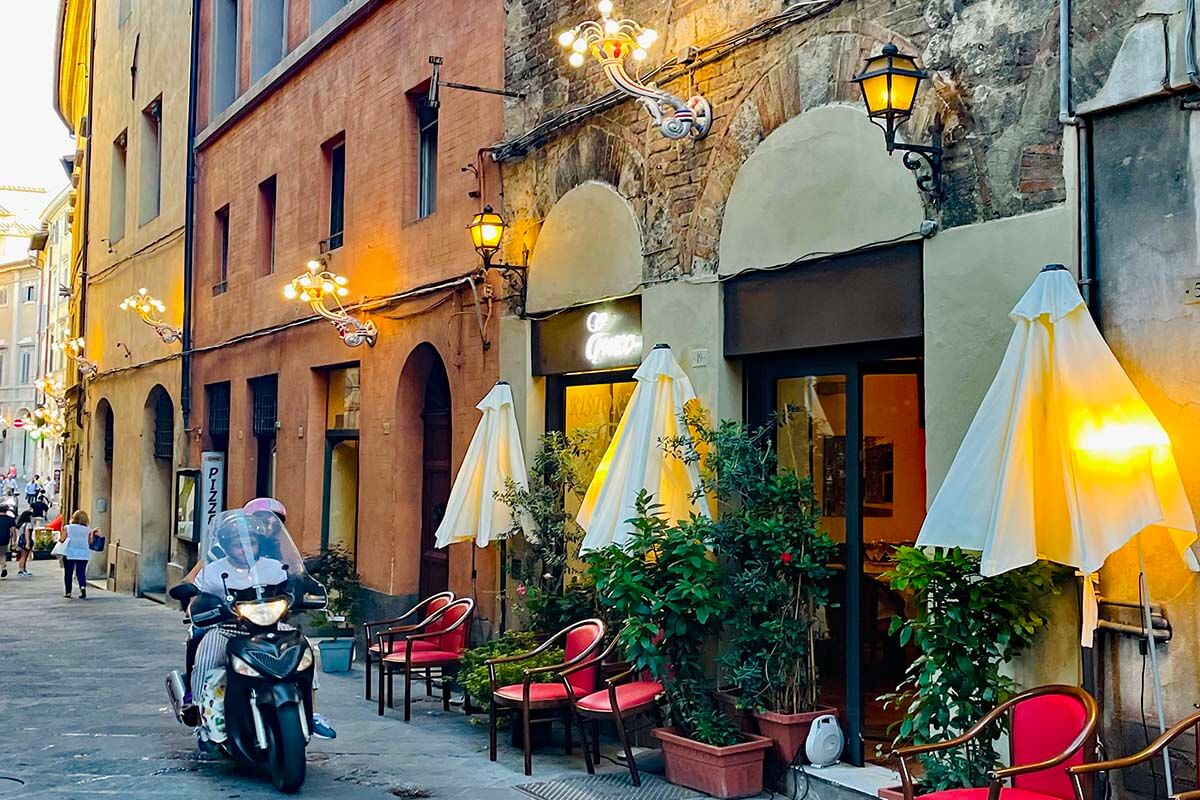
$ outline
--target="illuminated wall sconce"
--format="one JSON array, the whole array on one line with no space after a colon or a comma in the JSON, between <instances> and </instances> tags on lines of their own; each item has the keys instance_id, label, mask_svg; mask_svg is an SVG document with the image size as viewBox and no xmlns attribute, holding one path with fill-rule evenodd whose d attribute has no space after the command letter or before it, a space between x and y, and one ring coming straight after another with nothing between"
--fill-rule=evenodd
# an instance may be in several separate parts
<instances>
[{"instance_id":1,"label":"illuminated wall sconce","mask_svg":"<svg viewBox=\"0 0 1200 800\"><path fill-rule=\"evenodd\" d=\"M574 68L582 67L589 51L600 62L606 75L618 90L639 100L650 114L662 133L669 139L678 140L691 136L696 139L704 137L712 126L712 112L710 103L698 94L685 101L657 87L655 83L640 83L627 73L624 66L626 55L637 63L647 59L647 50L658 38L657 32L630 19L612 18L614 8L612 0L600 0L597 7L602 17L599 21L589 20L559 35L558 43L570 51L568 62Z\"/></svg>"},{"instance_id":2,"label":"illuminated wall sconce","mask_svg":"<svg viewBox=\"0 0 1200 800\"><path fill-rule=\"evenodd\" d=\"M922 81L929 78L929 74L917 66L915 57L900 53L895 44L887 43L879 55L868 58L863 69L852 81L859 84L870 120L884 131L886 145L889 155L896 150L904 151L902 160L905 167L914 173L918 188L929 195L935 204L942 199L942 176L943 156L940 119L935 120L932 143L927 146L896 141L897 128L910 117Z\"/></svg>"},{"instance_id":3,"label":"illuminated wall sconce","mask_svg":"<svg viewBox=\"0 0 1200 800\"><path fill-rule=\"evenodd\" d=\"M57 401L62 400L65 396L65 387L56 380L47 377L43 377L38 379L34 382L34 386L37 391Z\"/></svg>"},{"instance_id":4,"label":"illuminated wall sconce","mask_svg":"<svg viewBox=\"0 0 1200 800\"><path fill-rule=\"evenodd\" d=\"M63 343L62 348L65 355L75 363L82 377L86 378L94 376L99 372L98 365L86 358L83 354L85 345L84 337L79 337Z\"/></svg>"},{"instance_id":5,"label":"illuminated wall sconce","mask_svg":"<svg viewBox=\"0 0 1200 800\"><path fill-rule=\"evenodd\" d=\"M376 343L378 332L376 325L371 320L360 320L349 315L342 304L341 299L349 294L348 279L328 270L325 259L309 260L306 271L284 286L283 293L286 299L307 303L315 313L332 323L346 346L355 347L365 343L370 347Z\"/></svg>"},{"instance_id":6,"label":"illuminated wall sconce","mask_svg":"<svg viewBox=\"0 0 1200 800\"><path fill-rule=\"evenodd\" d=\"M31 416L30 420L26 421L26 429L29 436L36 441L44 439L60 439L65 435L66 429L65 419L60 408L57 403L52 400L46 404L37 406Z\"/></svg>"},{"instance_id":7,"label":"illuminated wall sconce","mask_svg":"<svg viewBox=\"0 0 1200 800\"><path fill-rule=\"evenodd\" d=\"M468 226L474 248L483 260L483 269L485 273L490 270L498 270L505 281L510 313L523 317L527 293L527 266L502 264L493 264L491 260L498 250L507 226L502 216L494 211L490 205L485 205L482 211L476 214Z\"/></svg>"},{"instance_id":8,"label":"illuminated wall sconce","mask_svg":"<svg viewBox=\"0 0 1200 800\"><path fill-rule=\"evenodd\" d=\"M140 288L137 294L128 297L120 303L120 309L124 311L132 309L146 324L152 326L163 342L168 344L181 341L182 333L179 329L172 326L163 321L159 315L165 312L165 306L163 302L148 294L146 288Z\"/></svg>"}]
</instances>

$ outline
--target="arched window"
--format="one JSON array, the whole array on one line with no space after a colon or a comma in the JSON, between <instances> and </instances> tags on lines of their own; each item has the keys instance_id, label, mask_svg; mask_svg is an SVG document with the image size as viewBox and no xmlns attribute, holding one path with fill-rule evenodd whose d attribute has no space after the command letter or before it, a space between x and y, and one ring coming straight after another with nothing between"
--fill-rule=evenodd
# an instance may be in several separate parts
<instances>
[{"instance_id":1,"label":"arched window","mask_svg":"<svg viewBox=\"0 0 1200 800\"><path fill-rule=\"evenodd\" d=\"M161 392L156 400L155 413L155 427L154 454L156 458L170 460L173 456L173 440L174 436L173 427L173 406L169 397L165 392Z\"/></svg>"}]
</instances>

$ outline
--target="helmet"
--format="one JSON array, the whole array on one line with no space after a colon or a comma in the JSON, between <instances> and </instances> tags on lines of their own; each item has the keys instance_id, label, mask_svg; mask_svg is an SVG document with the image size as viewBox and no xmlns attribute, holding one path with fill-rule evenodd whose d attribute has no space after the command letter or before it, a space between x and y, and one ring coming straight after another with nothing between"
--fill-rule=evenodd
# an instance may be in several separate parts
<instances>
[{"instance_id":1,"label":"helmet","mask_svg":"<svg viewBox=\"0 0 1200 800\"><path fill-rule=\"evenodd\" d=\"M242 508L248 512L269 512L274 514L282 520L286 518L287 512L285 506L276 499L268 497L260 497L250 501Z\"/></svg>"},{"instance_id":2,"label":"helmet","mask_svg":"<svg viewBox=\"0 0 1200 800\"><path fill-rule=\"evenodd\" d=\"M247 546L252 542L261 546L261 538L258 531L252 527L253 523L243 517L232 517L221 522L215 534L216 544L215 550L220 550L211 554L214 559L230 556L233 548L237 547L242 553L246 555ZM254 558L252 554L247 554L248 558Z\"/></svg>"}]
</instances>

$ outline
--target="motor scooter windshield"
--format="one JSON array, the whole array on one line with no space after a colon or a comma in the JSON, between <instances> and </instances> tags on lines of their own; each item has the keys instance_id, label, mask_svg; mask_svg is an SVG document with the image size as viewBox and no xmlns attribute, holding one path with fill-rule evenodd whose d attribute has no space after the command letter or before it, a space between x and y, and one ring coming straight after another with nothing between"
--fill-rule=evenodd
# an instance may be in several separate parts
<instances>
[{"instance_id":1,"label":"motor scooter windshield","mask_svg":"<svg viewBox=\"0 0 1200 800\"><path fill-rule=\"evenodd\" d=\"M303 559L284 525L274 513L264 511L248 512L241 508L220 513L205 529L200 544L200 556L204 565L195 583L202 592L220 594L225 592L275 586L305 574Z\"/></svg>"}]
</instances>

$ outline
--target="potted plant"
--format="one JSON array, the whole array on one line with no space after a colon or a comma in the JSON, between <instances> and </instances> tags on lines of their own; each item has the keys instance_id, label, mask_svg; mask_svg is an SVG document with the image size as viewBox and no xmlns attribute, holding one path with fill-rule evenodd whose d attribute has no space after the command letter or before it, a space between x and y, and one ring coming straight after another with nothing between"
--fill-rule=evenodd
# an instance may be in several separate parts
<instances>
[{"instance_id":1,"label":"potted plant","mask_svg":"<svg viewBox=\"0 0 1200 800\"><path fill-rule=\"evenodd\" d=\"M56 539L52 531L44 530L35 534L32 551L32 556L35 561L52 559L51 550L53 549Z\"/></svg>"},{"instance_id":2,"label":"potted plant","mask_svg":"<svg viewBox=\"0 0 1200 800\"><path fill-rule=\"evenodd\" d=\"M689 413L686 420L693 435L669 441L666 446L677 457L700 466L701 490L719 501L721 515L707 525L724 567L722 578L729 596L738 598L727 618L725 645L720 661L739 708L752 711L760 732L774 741L774 758L783 765L791 764L803 750L813 721L837 710L818 704L819 686L814 652L819 609L829 605L833 571L828 564L836 560L836 544L819 526L821 517L810 481L781 466L767 429L752 430L731 420L712 428L700 414Z\"/></svg>"},{"instance_id":3,"label":"potted plant","mask_svg":"<svg viewBox=\"0 0 1200 800\"><path fill-rule=\"evenodd\" d=\"M667 780L723 799L759 794L763 785L763 761L770 739L740 732L731 720L716 709L704 663L705 645L718 634L729 608L707 521L698 517L672 525L660 517L645 491L638 497L633 536L624 546L614 545L589 554L588 569L603 604L626 622L618 633L627 657L635 669L646 669L664 685L673 727L656 729L653 734L662 744Z\"/></svg>"},{"instance_id":4,"label":"potted plant","mask_svg":"<svg viewBox=\"0 0 1200 800\"><path fill-rule=\"evenodd\" d=\"M464 694L464 707L468 713L486 713L491 703L491 683L486 661L499 657L529 652L538 646L541 637L533 631L508 631L498 638L464 652L456 679L458 685ZM534 657L516 664L501 664L496 667L497 679L500 685L520 684L527 669L561 664L565 657L562 648L552 648ZM553 683L561 680L556 673L549 672L532 675L533 683ZM549 725L538 725L534 730L535 746L539 746L538 734L549 737ZM513 725L513 747L522 747L520 726ZM483 725L486 721L471 719L471 725ZM501 719L507 724L508 715Z\"/></svg>"},{"instance_id":5,"label":"potted plant","mask_svg":"<svg viewBox=\"0 0 1200 800\"><path fill-rule=\"evenodd\" d=\"M342 673L351 671L354 653L354 638L339 638L343 634L354 630L361 620L362 592L361 580L357 572L353 555L343 545L333 545L312 562L309 571L312 577L324 585L328 595L327 606L322 613L324 625L332 628L333 639L319 642L322 671L328 673Z\"/></svg>"},{"instance_id":6,"label":"potted plant","mask_svg":"<svg viewBox=\"0 0 1200 800\"><path fill-rule=\"evenodd\" d=\"M897 734L896 744L922 744L961 735L972 723L1020 690L1015 681L1001 670L1028 647L1048 621L1043 611L1047 598L1058 591L1056 580L1063 571L1045 561L985 579L979 574L980 556L958 549L900 547L894 571L885 576L893 589L911 593L916 612L912 618L895 618L890 628L902 645L914 644L920 654L895 692L880 698L904 712ZM926 792L987 785L988 773L998 765L996 742L1004 730L998 725L989 735L952 750L918 756L924 769L922 788ZM891 790L883 789L880 797L893 796Z\"/></svg>"}]
</instances>

